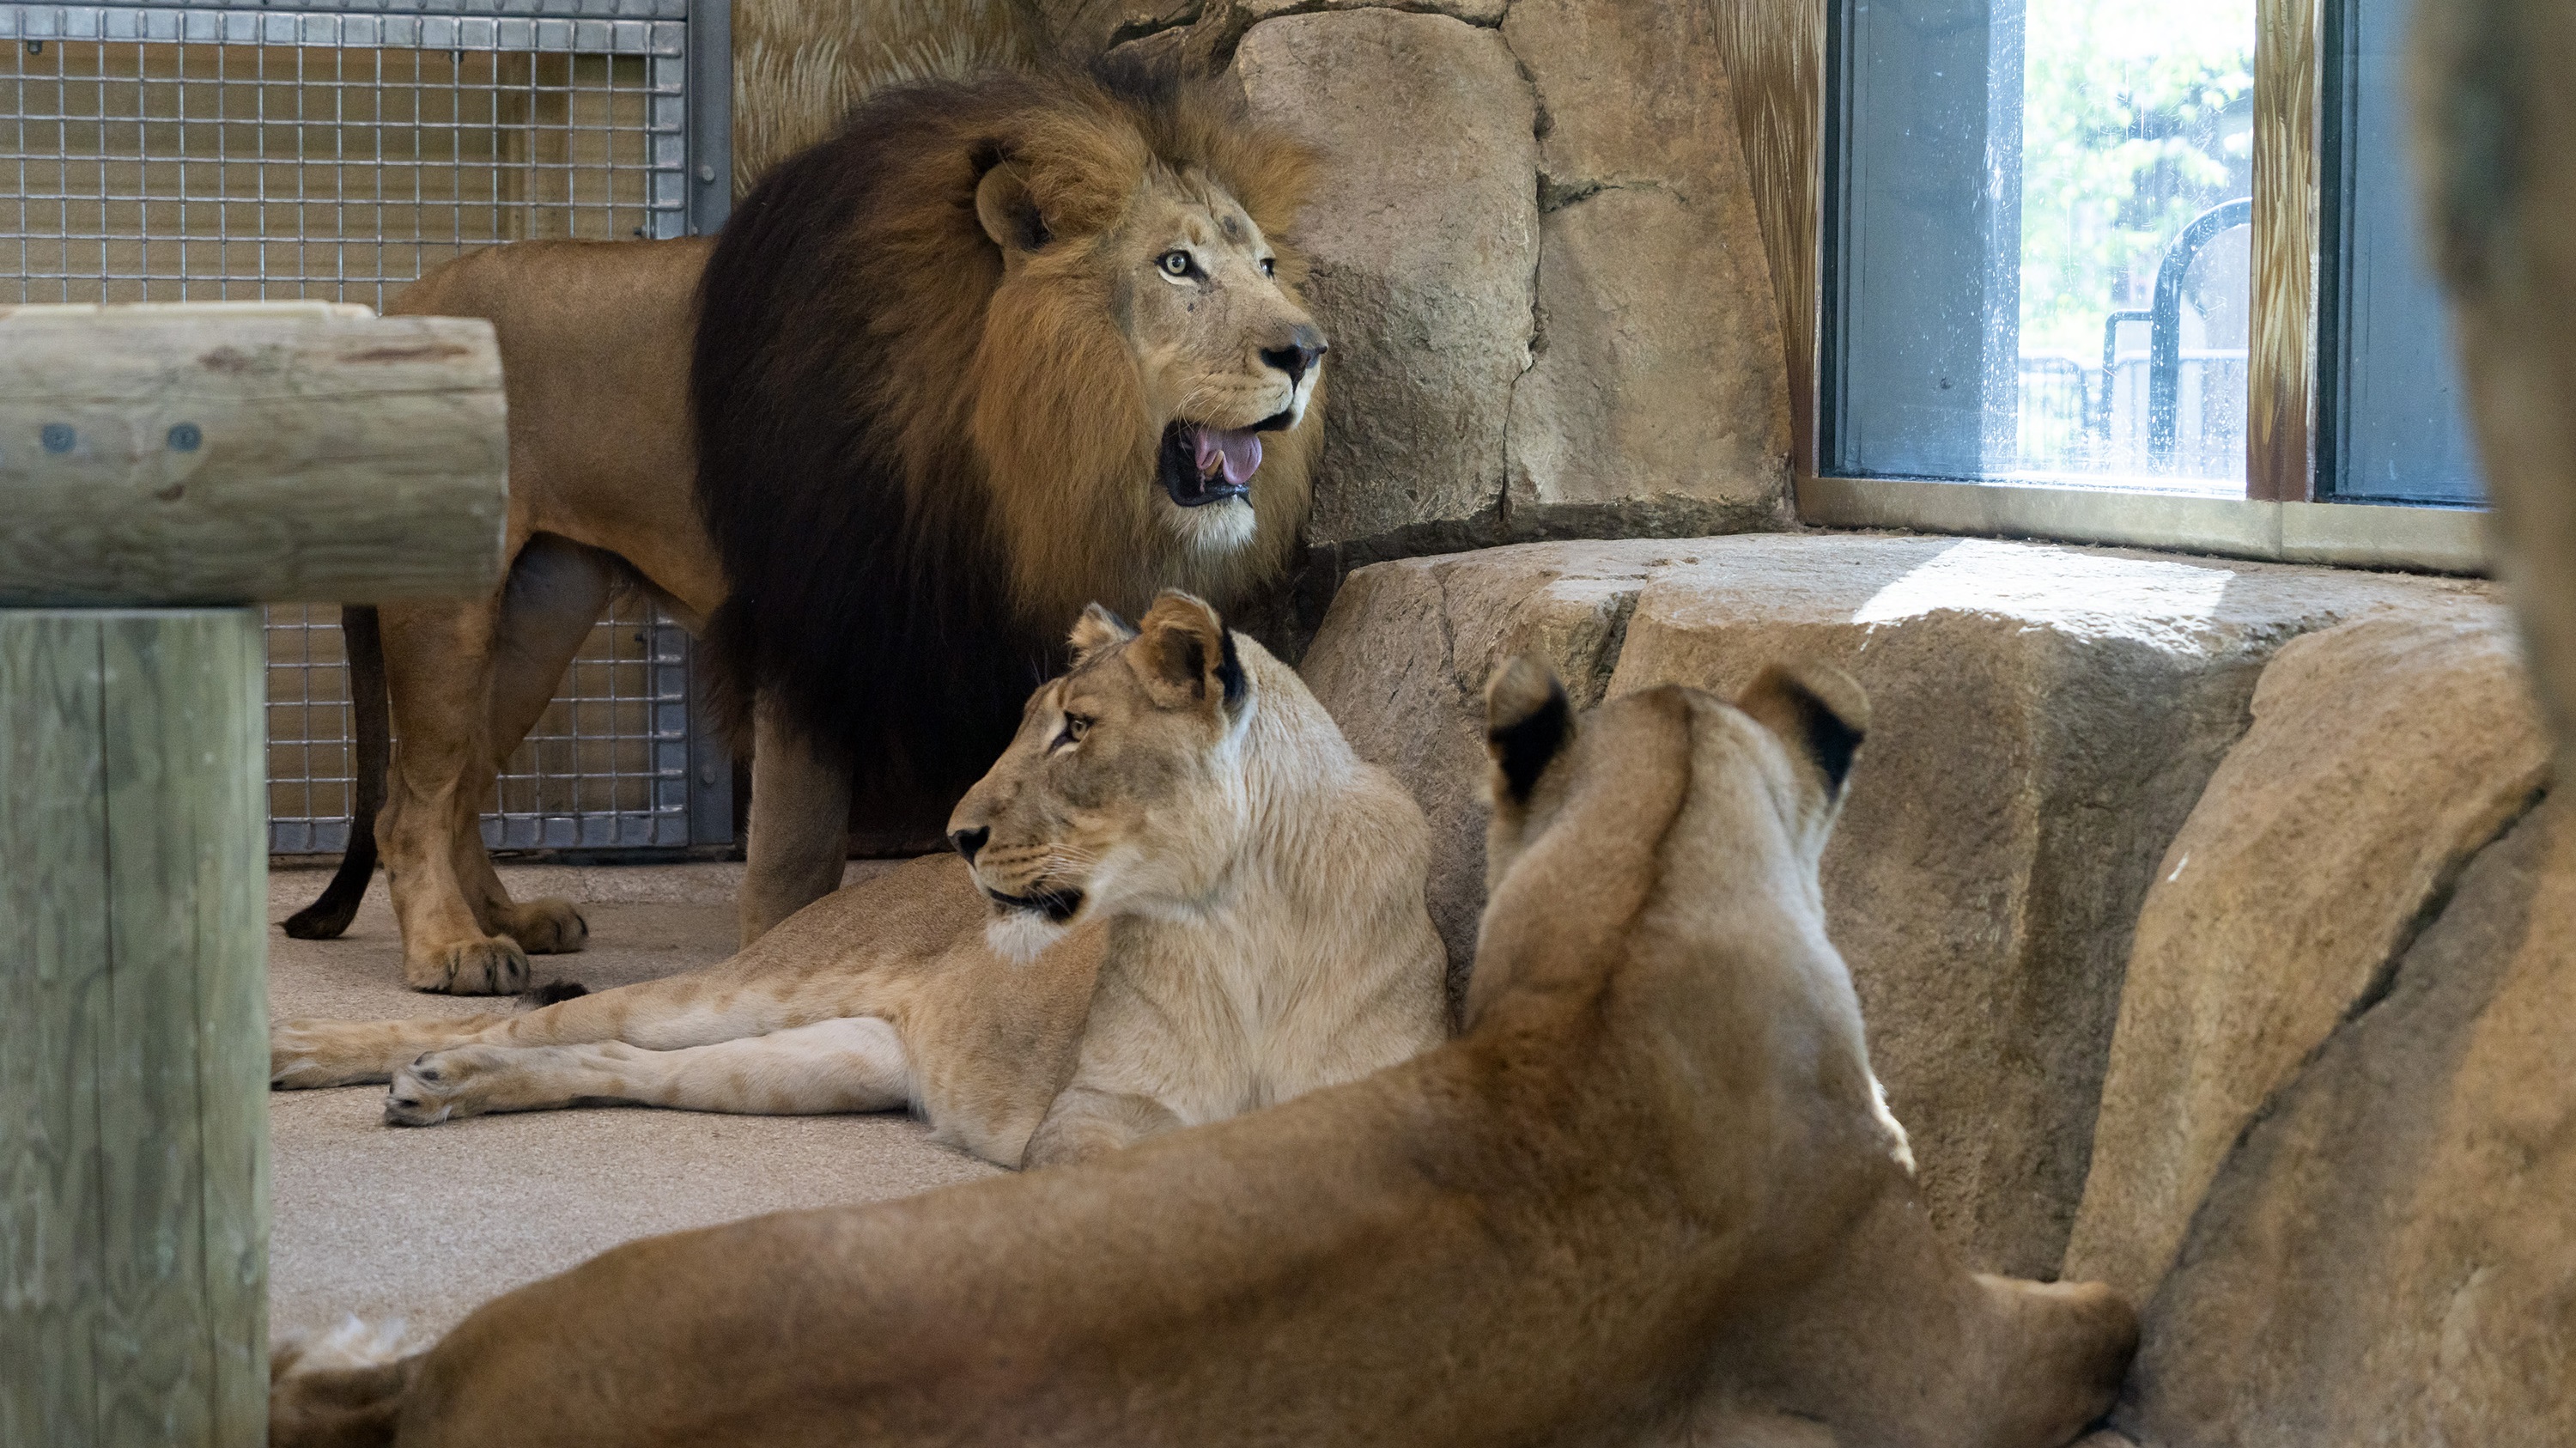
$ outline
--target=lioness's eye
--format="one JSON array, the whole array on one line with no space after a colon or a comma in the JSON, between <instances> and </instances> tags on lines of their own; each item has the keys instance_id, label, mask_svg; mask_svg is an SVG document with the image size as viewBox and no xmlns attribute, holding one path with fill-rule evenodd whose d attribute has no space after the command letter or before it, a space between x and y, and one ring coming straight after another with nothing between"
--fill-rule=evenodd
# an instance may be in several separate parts
<instances>
[{"instance_id":1,"label":"lioness's eye","mask_svg":"<svg viewBox=\"0 0 2576 1448\"><path fill-rule=\"evenodd\" d=\"M1188 276L1193 269L1193 262L1190 254L1186 250L1176 249L1162 255L1159 261L1160 268L1168 275L1177 278Z\"/></svg>"},{"instance_id":2,"label":"lioness's eye","mask_svg":"<svg viewBox=\"0 0 2576 1448\"><path fill-rule=\"evenodd\" d=\"M1275 277L1275 258L1263 258L1259 265L1265 277Z\"/></svg>"},{"instance_id":3,"label":"lioness's eye","mask_svg":"<svg viewBox=\"0 0 2576 1448\"><path fill-rule=\"evenodd\" d=\"M1093 721L1087 717L1069 714L1065 718L1064 726L1050 748L1061 748L1080 741L1087 733Z\"/></svg>"}]
</instances>

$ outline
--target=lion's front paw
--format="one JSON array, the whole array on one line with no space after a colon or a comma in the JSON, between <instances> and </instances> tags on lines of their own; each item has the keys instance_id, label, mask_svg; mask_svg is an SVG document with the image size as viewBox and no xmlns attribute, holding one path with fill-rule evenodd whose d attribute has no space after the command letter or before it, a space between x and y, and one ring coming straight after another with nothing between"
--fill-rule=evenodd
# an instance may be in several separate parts
<instances>
[{"instance_id":1,"label":"lion's front paw","mask_svg":"<svg viewBox=\"0 0 2576 1448\"><path fill-rule=\"evenodd\" d=\"M548 897L513 904L500 913L499 928L529 954L577 953L585 947L588 933L585 918L570 901Z\"/></svg>"},{"instance_id":2,"label":"lion's front paw","mask_svg":"<svg viewBox=\"0 0 2576 1448\"><path fill-rule=\"evenodd\" d=\"M526 953L514 940L494 937L445 947L433 947L417 958L406 958L405 981L416 991L462 995L514 995L526 989L532 972Z\"/></svg>"},{"instance_id":3,"label":"lion's front paw","mask_svg":"<svg viewBox=\"0 0 2576 1448\"><path fill-rule=\"evenodd\" d=\"M468 1046L426 1053L393 1073L383 1116L389 1126L423 1126L479 1114L486 1108L486 1093L479 1087L505 1064L504 1048Z\"/></svg>"},{"instance_id":4,"label":"lion's front paw","mask_svg":"<svg viewBox=\"0 0 2576 1448\"><path fill-rule=\"evenodd\" d=\"M363 1034L373 1029L364 1023L306 1019L294 1019L271 1025L271 1085L273 1089L307 1089L358 1084L389 1079L388 1066L365 1049Z\"/></svg>"}]
</instances>

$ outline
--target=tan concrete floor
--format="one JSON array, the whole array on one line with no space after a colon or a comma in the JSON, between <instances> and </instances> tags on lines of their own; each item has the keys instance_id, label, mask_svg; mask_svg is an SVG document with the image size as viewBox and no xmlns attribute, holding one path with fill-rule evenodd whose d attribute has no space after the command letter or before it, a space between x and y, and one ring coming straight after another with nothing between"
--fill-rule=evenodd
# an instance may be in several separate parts
<instances>
[{"instance_id":1,"label":"tan concrete floor","mask_svg":"<svg viewBox=\"0 0 2576 1448\"><path fill-rule=\"evenodd\" d=\"M274 1194L271 1276L272 1332L328 1326L345 1313L406 1320L414 1343L440 1333L489 1296L564 1269L620 1241L783 1209L891 1198L992 1173L990 1166L930 1142L923 1124L897 1116L758 1118L628 1109L594 1109L480 1118L417 1130L381 1124L382 1086L271 1094ZM537 979L576 979L594 990L709 964L731 953L737 865L505 868L504 880L520 898L554 893L581 902L592 934L581 954L536 958ZM270 932L270 1014L356 1019L473 1013L509 1003L417 994L400 984L398 938L380 877L349 933L336 942L301 942ZM271 875L271 926L319 894L326 873L283 869Z\"/></svg>"}]
</instances>

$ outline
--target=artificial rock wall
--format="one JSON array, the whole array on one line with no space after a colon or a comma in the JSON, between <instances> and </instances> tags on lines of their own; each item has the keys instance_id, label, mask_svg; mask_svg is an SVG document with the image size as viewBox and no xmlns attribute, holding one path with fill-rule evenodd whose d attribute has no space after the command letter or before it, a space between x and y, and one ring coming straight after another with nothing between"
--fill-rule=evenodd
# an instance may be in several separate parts
<instances>
[{"instance_id":1,"label":"artificial rock wall","mask_svg":"<svg viewBox=\"0 0 2576 1448\"><path fill-rule=\"evenodd\" d=\"M1910 1130L1934 1222L1981 1269L2110 1281L2143 1309L2145 1344L2101 1448L2276 1443L2568 1443L2576 1438L2576 1228L2576 821L2547 790L2547 752L2506 611L2488 584L1987 540L1809 535L1530 545L1384 563L1352 575L1304 660L1303 673L1356 747L1412 787L1433 824L1432 910L1463 971L1482 901L1481 687L1496 663L1523 651L1549 658L1580 704L1670 682L1731 694L1774 658L1826 658L1864 684L1874 715L1823 870L1829 932L1850 963L1891 1107Z\"/></svg>"}]
</instances>

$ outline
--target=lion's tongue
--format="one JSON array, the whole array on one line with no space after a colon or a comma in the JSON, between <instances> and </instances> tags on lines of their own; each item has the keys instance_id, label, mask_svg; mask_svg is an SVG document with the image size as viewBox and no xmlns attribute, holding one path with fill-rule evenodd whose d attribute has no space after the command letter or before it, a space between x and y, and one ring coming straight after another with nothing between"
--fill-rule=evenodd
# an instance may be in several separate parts
<instances>
[{"instance_id":1,"label":"lion's tongue","mask_svg":"<svg viewBox=\"0 0 2576 1448\"><path fill-rule=\"evenodd\" d=\"M1248 431L1233 431L1202 427L1196 432L1196 465L1201 476L1205 477L1221 469L1228 483L1238 487L1245 485L1259 466L1262 456L1262 446L1258 435Z\"/></svg>"}]
</instances>

